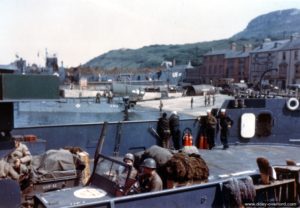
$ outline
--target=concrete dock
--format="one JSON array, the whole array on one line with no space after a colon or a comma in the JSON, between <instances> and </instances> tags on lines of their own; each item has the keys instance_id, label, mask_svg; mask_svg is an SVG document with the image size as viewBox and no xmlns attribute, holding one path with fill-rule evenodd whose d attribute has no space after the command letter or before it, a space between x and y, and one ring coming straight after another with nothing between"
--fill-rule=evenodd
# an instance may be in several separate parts
<instances>
[{"instance_id":1,"label":"concrete dock","mask_svg":"<svg viewBox=\"0 0 300 208\"><path fill-rule=\"evenodd\" d=\"M191 116L192 117L196 117L200 115L205 115L207 109L218 108L220 108L224 101L224 100L228 99L232 99L232 97L230 96L220 94L216 94L215 97L215 102L213 106L212 101L211 101L210 105L205 105L205 100L204 96L191 96L181 97L166 99L162 99L163 106L162 110L165 111L169 112L176 111L181 115ZM149 109L149 111L152 110L159 110L160 100L150 100L152 101L148 101L140 102L137 104L136 109L141 108ZM191 99L193 99L193 103L191 106Z\"/></svg>"}]
</instances>

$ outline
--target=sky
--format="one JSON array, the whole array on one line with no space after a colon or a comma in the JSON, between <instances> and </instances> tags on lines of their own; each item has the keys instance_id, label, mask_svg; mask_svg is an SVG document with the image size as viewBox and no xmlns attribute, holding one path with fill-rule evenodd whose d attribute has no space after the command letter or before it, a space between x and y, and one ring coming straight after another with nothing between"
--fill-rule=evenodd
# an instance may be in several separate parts
<instances>
[{"instance_id":1,"label":"sky","mask_svg":"<svg viewBox=\"0 0 300 208\"><path fill-rule=\"evenodd\" d=\"M85 63L95 57L112 50L124 48L135 49L154 44L181 44L217 40L227 38L243 30L252 19L260 15L279 10L294 8L300 9L300 0L295 0L0 0L0 64L8 64L14 61L17 56L27 60L28 64L36 63L40 65L44 65L47 50L48 56L56 55L60 63L67 67L77 66Z\"/></svg>"}]
</instances>

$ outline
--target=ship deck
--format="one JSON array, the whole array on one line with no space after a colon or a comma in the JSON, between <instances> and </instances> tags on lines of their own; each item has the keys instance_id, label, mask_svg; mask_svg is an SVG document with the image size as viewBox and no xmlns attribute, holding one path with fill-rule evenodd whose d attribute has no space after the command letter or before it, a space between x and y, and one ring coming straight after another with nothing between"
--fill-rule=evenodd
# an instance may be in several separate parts
<instances>
[{"instance_id":1,"label":"ship deck","mask_svg":"<svg viewBox=\"0 0 300 208\"><path fill-rule=\"evenodd\" d=\"M206 162L209 168L210 173L209 180L212 181L232 176L239 175L243 173L248 174L258 172L258 167L256 162L256 158L260 157L264 157L268 159L271 166L278 165L285 165L287 159L295 161L296 163L300 163L300 147L284 145L276 145L272 144L264 145L245 145L242 144L238 145L232 145L227 149L223 151L222 146L218 146L212 150L199 150L200 155Z\"/></svg>"}]
</instances>

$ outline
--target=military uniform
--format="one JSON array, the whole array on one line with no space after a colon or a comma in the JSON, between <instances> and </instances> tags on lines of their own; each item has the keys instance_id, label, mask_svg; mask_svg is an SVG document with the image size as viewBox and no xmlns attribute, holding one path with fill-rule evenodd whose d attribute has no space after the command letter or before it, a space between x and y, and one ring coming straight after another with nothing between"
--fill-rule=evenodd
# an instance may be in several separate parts
<instances>
[{"instance_id":1,"label":"military uniform","mask_svg":"<svg viewBox=\"0 0 300 208\"><path fill-rule=\"evenodd\" d=\"M136 179L137 177L138 172L137 172L136 168L132 166L131 171L129 177L131 179Z\"/></svg>"},{"instance_id":2,"label":"military uniform","mask_svg":"<svg viewBox=\"0 0 300 208\"><path fill-rule=\"evenodd\" d=\"M8 178L16 180L19 180L19 175L10 164L3 160L0 160L0 178L6 178L6 179Z\"/></svg>"},{"instance_id":3,"label":"military uniform","mask_svg":"<svg viewBox=\"0 0 300 208\"><path fill-rule=\"evenodd\" d=\"M220 134L220 139L223 145L224 150L225 149L229 147L228 145L228 141L229 131L230 128L233 124L233 120L231 119L226 115L220 115L219 118Z\"/></svg>"},{"instance_id":4,"label":"military uniform","mask_svg":"<svg viewBox=\"0 0 300 208\"><path fill-rule=\"evenodd\" d=\"M210 149L212 149L215 145L215 134L216 130L217 120L214 116L210 114L210 115L207 116L205 122L205 129L208 142L209 148Z\"/></svg>"},{"instance_id":5,"label":"military uniform","mask_svg":"<svg viewBox=\"0 0 300 208\"><path fill-rule=\"evenodd\" d=\"M162 190L163 187L161 178L160 177L157 173L156 171L149 177L145 176L141 177L140 183L141 191L142 193L146 192L150 192Z\"/></svg>"},{"instance_id":6,"label":"military uniform","mask_svg":"<svg viewBox=\"0 0 300 208\"><path fill-rule=\"evenodd\" d=\"M180 149L180 138L181 132L179 126L179 116L175 114L172 114L169 120L169 124L171 133L174 146L174 147L176 150Z\"/></svg>"},{"instance_id":7,"label":"military uniform","mask_svg":"<svg viewBox=\"0 0 300 208\"><path fill-rule=\"evenodd\" d=\"M15 170L21 175L27 175L29 172L31 168L30 167L30 162L31 164L32 157L30 152L25 144L19 143L19 146L9 155L7 160L10 165L14 166ZM15 164L18 159L20 160L20 167L16 167Z\"/></svg>"},{"instance_id":8,"label":"military uniform","mask_svg":"<svg viewBox=\"0 0 300 208\"><path fill-rule=\"evenodd\" d=\"M169 120L165 117L161 117L158 122L157 125L157 132L161 139L161 146L164 148L169 148L169 141L171 133L169 126Z\"/></svg>"}]
</instances>

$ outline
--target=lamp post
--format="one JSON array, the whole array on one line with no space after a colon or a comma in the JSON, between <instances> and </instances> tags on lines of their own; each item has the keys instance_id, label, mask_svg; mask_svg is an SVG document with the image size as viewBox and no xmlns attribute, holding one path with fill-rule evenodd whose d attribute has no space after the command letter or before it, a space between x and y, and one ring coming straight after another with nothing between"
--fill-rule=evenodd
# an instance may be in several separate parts
<instances>
[{"instance_id":1,"label":"lamp post","mask_svg":"<svg viewBox=\"0 0 300 208\"><path fill-rule=\"evenodd\" d=\"M266 74L269 72L273 71L277 71L279 69L275 68L272 68L265 70L260 77L260 79L258 83L259 83L260 93L262 89L262 82L263 78L265 75Z\"/></svg>"}]
</instances>

